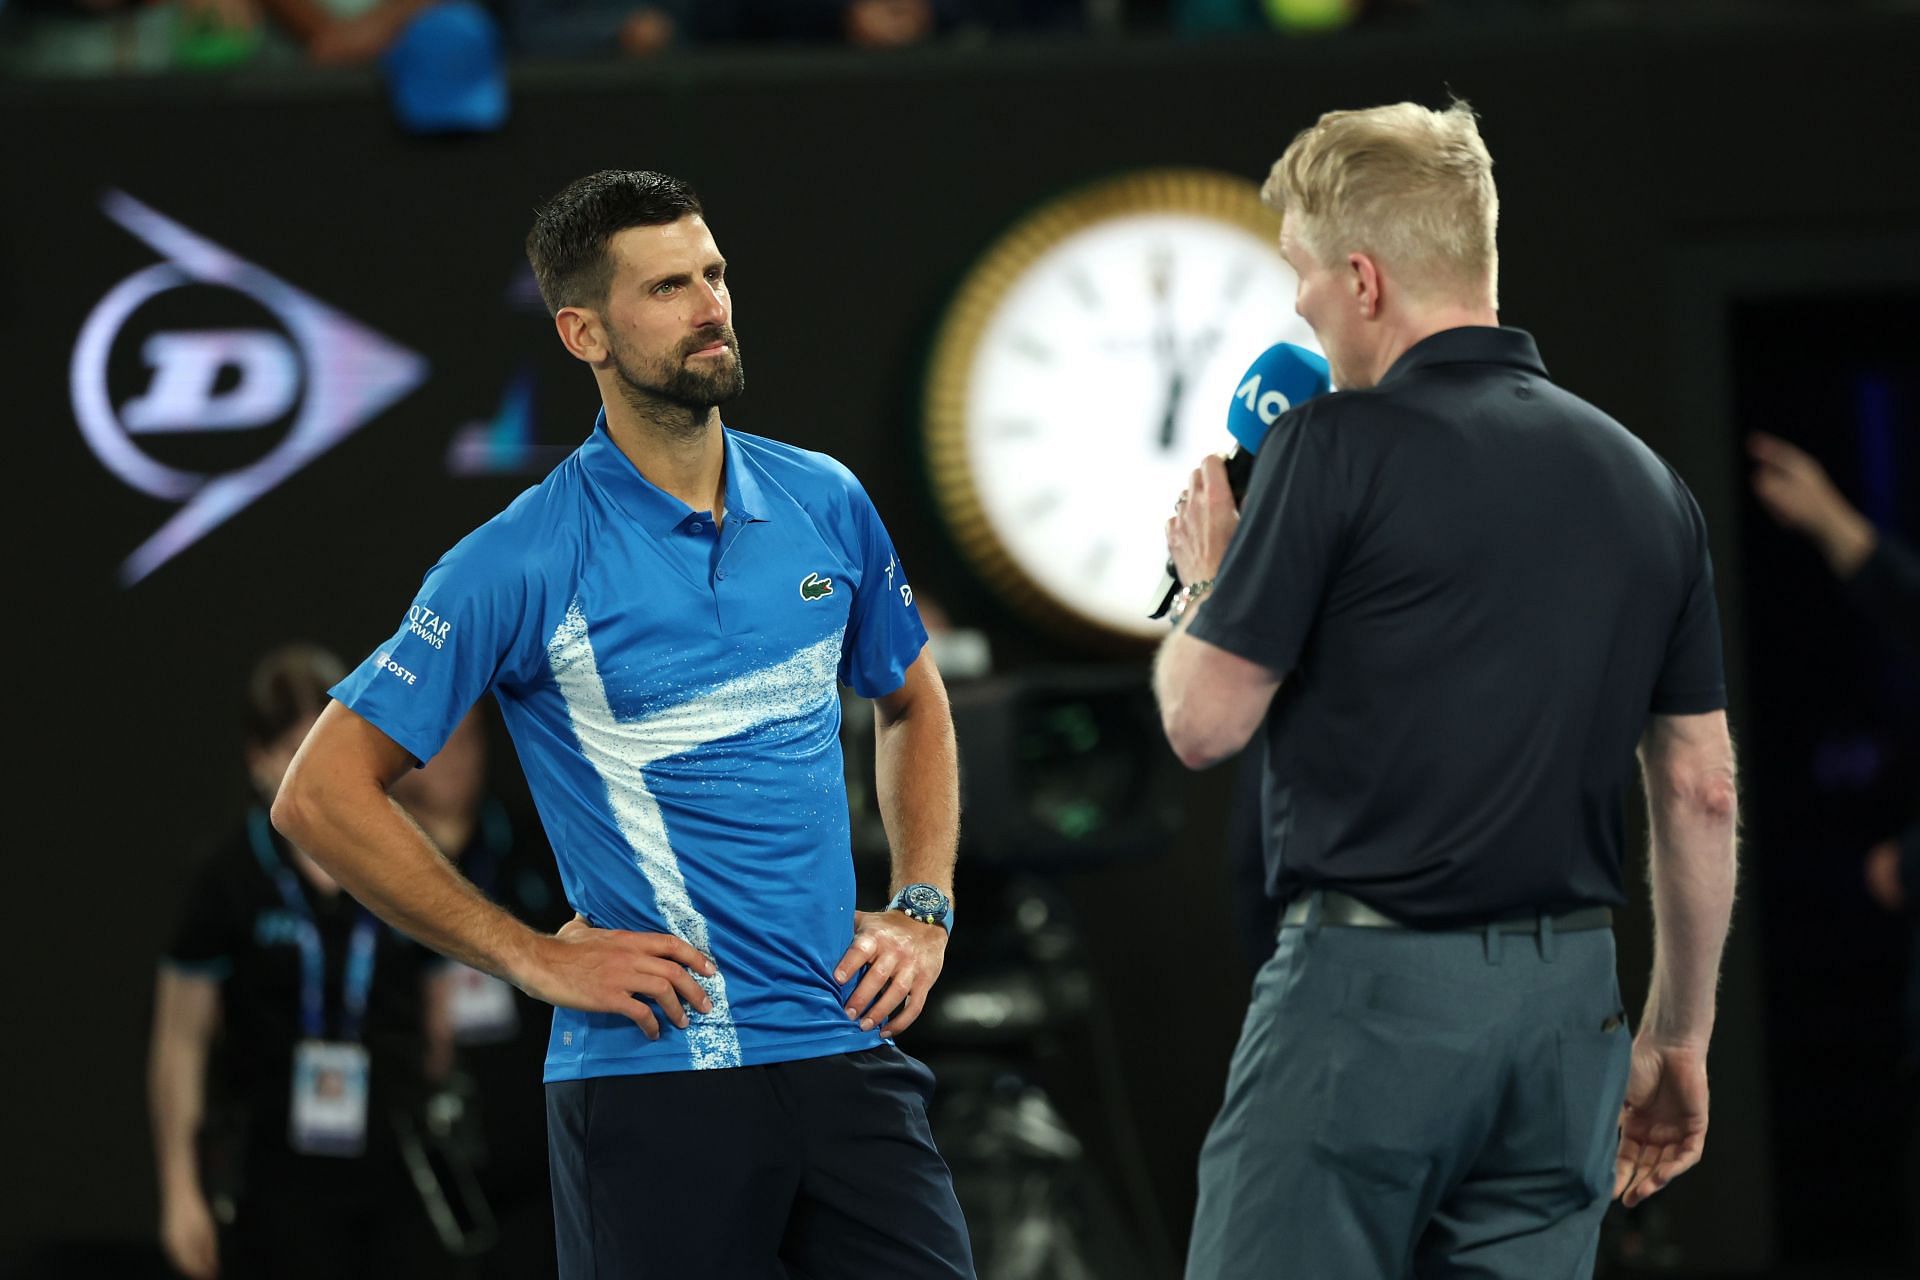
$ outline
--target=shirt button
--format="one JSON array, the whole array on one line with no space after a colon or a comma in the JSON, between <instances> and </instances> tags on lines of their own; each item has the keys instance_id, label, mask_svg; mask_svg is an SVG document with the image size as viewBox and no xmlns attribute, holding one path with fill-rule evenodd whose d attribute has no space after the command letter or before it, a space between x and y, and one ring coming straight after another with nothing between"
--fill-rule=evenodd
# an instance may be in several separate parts
<instances>
[{"instance_id":1,"label":"shirt button","mask_svg":"<svg viewBox=\"0 0 1920 1280\"><path fill-rule=\"evenodd\" d=\"M723 580L727 577L726 573L723 569L716 571L716 579Z\"/></svg>"},{"instance_id":2,"label":"shirt button","mask_svg":"<svg viewBox=\"0 0 1920 1280\"><path fill-rule=\"evenodd\" d=\"M698 533L703 531L704 526L699 520L691 523L689 527L691 532Z\"/></svg>"}]
</instances>

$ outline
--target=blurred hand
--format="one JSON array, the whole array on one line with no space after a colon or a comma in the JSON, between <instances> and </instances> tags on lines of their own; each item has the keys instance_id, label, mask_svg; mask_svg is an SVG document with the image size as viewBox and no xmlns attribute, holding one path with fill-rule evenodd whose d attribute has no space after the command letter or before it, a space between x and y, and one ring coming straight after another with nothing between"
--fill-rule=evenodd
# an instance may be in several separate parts
<instances>
[{"instance_id":1,"label":"blurred hand","mask_svg":"<svg viewBox=\"0 0 1920 1280\"><path fill-rule=\"evenodd\" d=\"M655 1008L679 1029L688 1027L687 1004L703 1014L711 1011L712 1003L695 974L711 979L718 971L712 960L675 935L594 928L578 915L540 948L531 973L515 979L530 995L557 1006L584 1011L616 1013L631 1019L652 1040L660 1034Z\"/></svg>"},{"instance_id":2,"label":"blurred hand","mask_svg":"<svg viewBox=\"0 0 1920 1280\"><path fill-rule=\"evenodd\" d=\"M1188 489L1176 500L1174 517L1167 522L1166 534L1169 553L1183 583L1189 584L1215 578L1240 517L1221 456L1209 454L1191 475Z\"/></svg>"},{"instance_id":3,"label":"blurred hand","mask_svg":"<svg viewBox=\"0 0 1920 1280\"><path fill-rule=\"evenodd\" d=\"M1864 868L1865 881L1870 896L1881 906L1890 912L1899 913L1905 910L1907 903L1906 893L1901 876L1901 851L1898 842L1890 840L1877 845L1867 853Z\"/></svg>"},{"instance_id":4,"label":"blurred hand","mask_svg":"<svg viewBox=\"0 0 1920 1280\"><path fill-rule=\"evenodd\" d=\"M917 922L899 911L855 912L855 936L835 968L835 982L846 983L865 965L866 974L851 996L845 1010L850 1018L859 1019L863 1031L879 1027L890 1036L905 1032L924 1010L927 995L942 971L948 934L942 925Z\"/></svg>"},{"instance_id":5,"label":"blurred hand","mask_svg":"<svg viewBox=\"0 0 1920 1280\"><path fill-rule=\"evenodd\" d=\"M161 1243L167 1259L175 1269L192 1280L212 1280L219 1275L217 1236L215 1225L205 1197L196 1188L163 1195L161 1230Z\"/></svg>"},{"instance_id":6,"label":"blurred hand","mask_svg":"<svg viewBox=\"0 0 1920 1280\"><path fill-rule=\"evenodd\" d=\"M1628 1087L1620 1121L1621 1134L1613 1196L1631 1209L1700 1162L1708 1125L1709 1095L1704 1049L1657 1045L1635 1040Z\"/></svg>"},{"instance_id":7,"label":"blurred hand","mask_svg":"<svg viewBox=\"0 0 1920 1280\"><path fill-rule=\"evenodd\" d=\"M1748 438L1748 452L1756 464L1752 482L1757 499L1778 522L1815 540L1837 576L1850 578L1871 554L1877 539L1872 526L1845 500L1818 462L1802 449L1766 433L1755 433Z\"/></svg>"},{"instance_id":8,"label":"blurred hand","mask_svg":"<svg viewBox=\"0 0 1920 1280\"><path fill-rule=\"evenodd\" d=\"M859 47L872 48L902 47L925 39L933 32L934 14L930 0L851 0L845 11L845 27L849 42Z\"/></svg>"},{"instance_id":9,"label":"blurred hand","mask_svg":"<svg viewBox=\"0 0 1920 1280\"><path fill-rule=\"evenodd\" d=\"M656 8L643 8L633 12L623 23L619 33L619 45L624 54L631 57L651 57L663 52L672 45L677 32L671 16Z\"/></svg>"}]
</instances>

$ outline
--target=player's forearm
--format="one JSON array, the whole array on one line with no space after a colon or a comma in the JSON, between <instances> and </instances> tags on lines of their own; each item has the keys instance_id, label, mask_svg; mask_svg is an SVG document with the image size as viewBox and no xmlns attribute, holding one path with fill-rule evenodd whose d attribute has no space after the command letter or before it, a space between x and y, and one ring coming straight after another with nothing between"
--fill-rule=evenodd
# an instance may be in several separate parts
<instances>
[{"instance_id":1,"label":"player's forearm","mask_svg":"<svg viewBox=\"0 0 1920 1280\"><path fill-rule=\"evenodd\" d=\"M1654 973L1641 1030L1663 1043L1705 1047L1714 1025L1719 967L1735 898L1737 805L1730 775L1691 786L1657 792L1649 803L1652 834L1650 864L1656 925Z\"/></svg>"},{"instance_id":2,"label":"player's forearm","mask_svg":"<svg viewBox=\"0 0 1920 1280\"><path fill-rule=\"evenodd\" d=\"M891 718L883 716L876 722L876 790L878 803L892 853L892 889L896 891L910 883L928 883L951 895L959 824L957 751L950 709L942 691L938 696L921 696L906 712Z\"/></svg>"},{"instance_id":3,"label":"player's forearm","mask_svg":"<svg viewBox=\"0 0 1920 1280\"><path fill-rule=\"evenodd\" d=\"M373 779L331 779L297 771L289 776L273 808L274 825L362 903L389 924L441 954L525 987L531 976L537 949L543 937L491 902L454 867Z\"/></svg>"}]
</instances>

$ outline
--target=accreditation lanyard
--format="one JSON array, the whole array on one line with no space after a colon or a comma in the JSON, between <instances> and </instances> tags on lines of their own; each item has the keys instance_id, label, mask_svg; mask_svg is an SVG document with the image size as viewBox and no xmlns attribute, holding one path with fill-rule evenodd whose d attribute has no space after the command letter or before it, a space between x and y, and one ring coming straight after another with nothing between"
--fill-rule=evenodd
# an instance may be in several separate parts
<instances>
[{"instance_id":1,"label":"accreditation lanyard","mask_svg":"<svg viewBox=\"0 0 1920 1280\"><path fill-rule=\"evenodd\" d=\"M267 815L257 807L249 815L250 834L257 858L273 880L287 908L298 923L297 936L301 959L301 1026L303 1039L318 1041L326 1038L325 997L326 958L318 924L295 876L275 847ZM343 986L338 1041L357 1043L360 1039L374 973L377 942L377 924L363 907L350 936Z\"/></svg>"},{"instance_id":2,"label":"accreditation lanyard","mask_svg":"<svg viewBox=\"0 0 1920 1280\"><path fill-rule=\"evenodd\" d=\"M520 1020L513 987L500 979L449 959L444 970L450 991L448 1010L456 1045L464 1047L502 1043L518 1035ZM490 896L511 846L512 829L499 802L489 800L481 813L477 834L459 858L460 871L480 890Z\"/></svg>"}]
</instances>

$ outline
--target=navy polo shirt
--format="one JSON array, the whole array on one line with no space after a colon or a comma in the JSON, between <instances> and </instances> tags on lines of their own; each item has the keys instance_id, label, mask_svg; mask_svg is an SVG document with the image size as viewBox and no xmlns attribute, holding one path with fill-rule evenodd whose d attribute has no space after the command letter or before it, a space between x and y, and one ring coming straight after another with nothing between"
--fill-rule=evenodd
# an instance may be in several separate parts
<instances>
[{"instance_id":1,"label":"navy polo shirt","mask_svg":"<svg viewBox=\"0 0 1920 1280\"><path fill-rule=\"evenodd\" d=\"M1443 926L1534 910L1623 902L1624 797L1635 770L1635 749L1651 714L1698 714L1725 707L1720 635L1705 522L1681 478L1619 423L1551 382L1530 336L1516 329L1465 326L1434 335L1408 349L1374 388L1316 397L1280 417L1258 454L1241 521L1191 633L1284 677L1262 730L1269 756L1263 810L1270 891L1284 900L1313 887L1338 888L1409 924Z\"/></svg>"},{"instance_id":2,"label":"navy polo shirt","mask_svg":"<svg viewBox=\"0 0 1920 1280\"><path fill-rule=\"evenodd\" d=\"M603 413L592 436L547 478L457 545L431 570L395 636L332 692L422 762L435 755L472 703L490 691L498 700L553 848L570 904L597 926L675 934L714 958L719 976L702 980L714 1008L651 1042L625 1017L556 1009L545 1072L550 1080L773 1062L865 1049L882 1042L843 1013L852 984L836 984L831 971L853 936L854 886L839 728L838 684L872 698L898 689L926 639L904 572L873 504L848 469L823 455L727 429L723 524L648 483L608 435Z\"/></svg>"}]
</instances>

